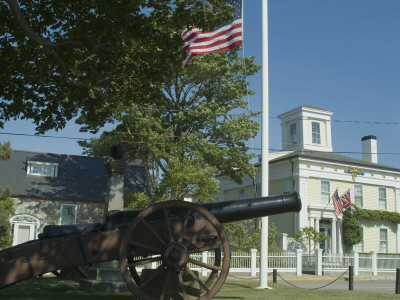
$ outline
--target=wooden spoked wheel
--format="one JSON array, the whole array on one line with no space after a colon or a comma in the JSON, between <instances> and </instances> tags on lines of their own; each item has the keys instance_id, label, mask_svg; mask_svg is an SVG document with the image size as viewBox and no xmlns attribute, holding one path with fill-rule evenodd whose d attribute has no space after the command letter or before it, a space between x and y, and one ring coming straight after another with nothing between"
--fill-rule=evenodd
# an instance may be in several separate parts
<instances>
[{"instance_id":1,"label":"wooden spoked wheel","mask_svg":"<svg viewBox=\"0 0 400 300\"><path fill-rule=\"evenodd\" d=\"M205 209L195 204L182 201L169 201L159 203L141 212L125 230L120 247L119 259L122 276L130 290L137 295L139 299L211 299L221 288L229 272L230 254L228 239L219 221ZM210 259L204 262L202 258L205 251L210 253ZM208 271L206 276L201 276L204 271Z\"/></svg>"}]
</instances>

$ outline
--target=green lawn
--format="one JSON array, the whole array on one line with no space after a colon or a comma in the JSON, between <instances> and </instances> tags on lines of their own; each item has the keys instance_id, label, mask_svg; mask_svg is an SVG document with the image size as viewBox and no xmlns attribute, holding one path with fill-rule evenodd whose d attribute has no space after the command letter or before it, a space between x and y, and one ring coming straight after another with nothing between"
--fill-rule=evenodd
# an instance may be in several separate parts
<instances>
[{"instance_id":1,"label":"green lawn","mask_svg":"<svg viewBox=\"0 0 400 300\"><path fill-rule=\"evenodd\" d=\"M246 299L250 300L265 299L305 299L309 300L332 299L364 299L362 300L391 299L398 298L397 295L384 294L349 291L310 290L289 287L278 284L268 283L272 290L261 290L255 289L259 284L258 280L228 279L221 290L213 299ZM22 299L26 300L31 299L50 299L54 300L65 299L94 299L98 300L105 299L134 299L131 293L86 293L78 290L79 283L72 281L61 280L54 278L48 278L44 277L27 280L7 288L0 290L0 299L10 299L8 300Z\"/></svg>"}]
</instances>

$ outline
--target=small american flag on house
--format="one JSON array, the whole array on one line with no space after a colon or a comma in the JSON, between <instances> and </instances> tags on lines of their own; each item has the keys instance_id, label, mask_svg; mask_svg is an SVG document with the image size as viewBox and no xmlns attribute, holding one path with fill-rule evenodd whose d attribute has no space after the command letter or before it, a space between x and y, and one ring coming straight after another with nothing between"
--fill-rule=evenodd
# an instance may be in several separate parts
<instances>
[{"instance_id":1,"label":"small american flag on house","mask_svg":"<svg viewBox=\"0 0 400 300\"><path fill-rule=\"evenodd\" d=\"M338 194L338 190L337 188L332 196L333 205L335 209L335 215L338 216L343 212L343 204Z\"/></svg>"},{"instance_id":2,"label":"small american flag on house","mask_svg":"<svg viewBox=\"0 0 400 300\"><path fill-rule=\"evenodd\" d=\"M195 56L207 53L223 52L231 49L238 45L242 45L243 35L242 22L243 24L242 15L242 0L234 0L229 3L234 7L233 18L226 24L224 24L214 29L213 31L203 32L199 29L194 27L189 30L185 30L181 35L184 42L183 47L187 52L187 57L183 60L183 64L187 66L190 59Z\"/></svg>"}]
</instances>

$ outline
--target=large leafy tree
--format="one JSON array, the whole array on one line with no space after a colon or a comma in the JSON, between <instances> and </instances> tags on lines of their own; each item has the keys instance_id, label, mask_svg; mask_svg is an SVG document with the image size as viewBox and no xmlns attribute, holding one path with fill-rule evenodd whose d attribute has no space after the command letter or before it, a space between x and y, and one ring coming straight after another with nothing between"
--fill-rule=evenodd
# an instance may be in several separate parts
<instances>
[{"instance_id":1,"label":"large leafy tree","mask_svg":"<svg viewBox=\"0 0 400 300\"><path fill-rule=\"evenodd\" d=\"M121 110L118 120L119 124L113 131L102 135L100 139L94 139L90 142L81 142L88 154L106 157L109 148L116 143L122 143L127 150L127 159L131 161L138 160L146 169L150 199L181 199L189 195L194 197L199 201L210 201L218 190L216 175L226 175L239 182L245 173L253 177L255 171L249 161L252 156L246 142L257 134L260 125L251 118L257 113L249 111L245 96L253 93L248 87L246 77L255 73L260 67L254 63L254 58L241 58L237 51L200 55L192 61L189 68L183 68L165 80L160 89L159 98L155 99L151 103L143 104L132 102Z\"/></svg>"},{"instance_id":2,"label":"large leafy tree","mask_svg":"<svg viewBox=\"0 0 400 300\"><path fill-rule=\"evenodd\" d=\"M9 219L14 213L14 206L13 208L14 202L10 197L11 191L9 187L5 188L0 188L0 249L8 247L12 245L13 236L10 235L11 227ZM11 155L12 151L11 147L9 142L0 143L0 160L9 159Z\"/></svg>"},{"instance_id":3,"label":"large leafy tree","mask_svg":"<svg viewBox=\"0 0 400 300\"><path fill-rule=\"evenodd\" d=\"M93 0L55 1L29 0L1 0L0 5L0 129L9 119L26 118L32 119L37 126L37 132L62 128L68 120L75 118L89 129L96 129L112 119L115 112L119 111L132 102L145 103L160 96L160 89L153 89L167 77L180 68L181 42L180 34L184 28L192 26L208 29L231 18L234 9L223 0Z\"/></svg>"}]
</instances>

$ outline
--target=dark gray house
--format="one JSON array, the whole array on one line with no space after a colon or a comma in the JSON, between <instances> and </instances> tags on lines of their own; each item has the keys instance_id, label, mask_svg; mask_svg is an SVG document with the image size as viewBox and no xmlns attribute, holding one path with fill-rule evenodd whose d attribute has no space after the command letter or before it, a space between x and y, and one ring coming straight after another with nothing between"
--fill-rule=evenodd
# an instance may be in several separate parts
<instances>
[{"instance_id":1,"label":"dark gray house","mask_svg":"<svg viewBox=\"0 0 400 300\"><path fill-rule=\"evenodd\" d=\"M102 222L108 194L108 173L107 169L102 161L91 157L22 151L13 151L11 158L0 162L0 183L1 187L10 186L15 207L15 215L10 218L14 235L14 245L36 238L46 224L68 224ZM125 174L125 189L134 190L141 192L145 192L145 173L143 168L139 166L129 166Z\"/></svg>"}]
</instances>

